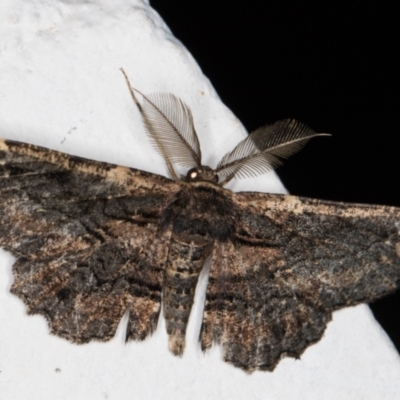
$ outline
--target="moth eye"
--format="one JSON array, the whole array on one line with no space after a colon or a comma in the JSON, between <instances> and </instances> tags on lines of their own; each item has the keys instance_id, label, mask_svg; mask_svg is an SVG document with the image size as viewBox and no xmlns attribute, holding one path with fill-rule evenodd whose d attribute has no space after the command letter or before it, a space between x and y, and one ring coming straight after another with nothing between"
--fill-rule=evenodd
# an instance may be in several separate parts
<instances>
[{"instance_id":1,"label":"moth eye","mask_svg":"<svg viewBox=\"0 0 400 400\"><path fill-rule=\"evenodd\" d=\"M186 179L189 180L194 180L198 178L199 174L198 168L192 168L187 172Z\"/></svg>"}]
</instances>

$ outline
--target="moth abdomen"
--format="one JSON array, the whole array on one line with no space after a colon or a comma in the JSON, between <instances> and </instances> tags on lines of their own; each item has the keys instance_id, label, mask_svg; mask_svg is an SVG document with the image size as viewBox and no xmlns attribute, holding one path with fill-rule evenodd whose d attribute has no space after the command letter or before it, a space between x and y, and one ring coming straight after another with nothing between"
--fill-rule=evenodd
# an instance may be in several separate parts
<instances>
[{"instance_id":1,"label":"moth abdomen","mask_svg":"<svg viewBox=\"0 0 400 400\"><path fill-rule=\"evenodd\" d=\"M169 336L169 348L172 353L179 356L183 354L185 343L185 334L193 302L195 291L199 276L204 264L205 260L209 254L212 246L212 242L189 236L183 237L174 235L171 239L166 267L164 277L164 294L163 301L167 332Z\"/></svg>"}]
</instances>

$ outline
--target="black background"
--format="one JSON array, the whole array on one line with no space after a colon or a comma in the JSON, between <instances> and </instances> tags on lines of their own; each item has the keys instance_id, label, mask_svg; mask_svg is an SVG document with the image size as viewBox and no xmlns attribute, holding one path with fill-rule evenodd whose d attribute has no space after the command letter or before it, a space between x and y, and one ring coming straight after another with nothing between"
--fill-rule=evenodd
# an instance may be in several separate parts
<instances>
[{"instance_id":1,"label":"black background","mask_svg":"<svg viewBox=\"0 0 400 400\"><path fill-rule=\"evenodd\" d=\"M175 35L188 48L225 103L250 131L265 124L288 117L300 120L319 132L330 132L333 137L313 139L300 153L289 160L276 171L291 194L337 201L383 204L400 206L399 179L400 175L399 84L400 65L397 60L400 53L398 13L394 2L366 0L341 2L301 1L264 1L150 0L152 7L157 10ZM400 351L400 291L371 305L374 314Z\"/></svg>"}]
</instances>

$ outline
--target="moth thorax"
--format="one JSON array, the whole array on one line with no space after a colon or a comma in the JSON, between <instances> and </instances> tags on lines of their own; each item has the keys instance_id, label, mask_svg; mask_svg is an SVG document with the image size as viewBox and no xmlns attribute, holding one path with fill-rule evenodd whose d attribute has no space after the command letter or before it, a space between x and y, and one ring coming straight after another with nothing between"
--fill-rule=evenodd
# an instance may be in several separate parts
<instances>
[{"instance_id":1,"label":"moth thorax","mask_svg":"<svg viewBox=\"0 0 400 400\"><path fill-rule=\"evenodd\" d=\"M188 182L193 181L207 181L211 182L218 183L218 176L216 172L211 168L207 166L203 166L199 167L193 168L189 170L186 176L186 179Z\"/></svg>"}]
</instances>

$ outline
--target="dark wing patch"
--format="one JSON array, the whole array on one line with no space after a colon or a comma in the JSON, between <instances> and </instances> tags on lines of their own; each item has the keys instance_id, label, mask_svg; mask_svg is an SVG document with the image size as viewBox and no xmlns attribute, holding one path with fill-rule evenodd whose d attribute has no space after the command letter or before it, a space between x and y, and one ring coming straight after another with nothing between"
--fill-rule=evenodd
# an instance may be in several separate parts
<instances>
[{"instance_id":1,"label":"dark wing patch","mask_svg":"<svg viewBox=\"0 0 400 400\"><path fill-rule=\"evenodd\" d=\"M160 310L163 270L166 259L170 232L159 230L160 215L170 197L178 188L174 182L157 175L71 156L34 146L10 141L0 141L0 245L18 258L13 268L14 280L11 291L23 300L31 314L42 314L47 318L52 332L71 341L82 343L92 340L109 340L114 334L121 317L128 307L130 311L127 338L141 340L154 330Z\"/></svg>"},{"instance_id":2,"label":"dark wing patch","mask_svg":"<svg viewBox=\"0 0 400 400\"><path fill-rule=\"evenodd\" d=\"M222 344L225 360L245 370L272 370L283 356L299 357L308 346L320 339L334 310L366 302L370 302L395 290L400 286L400 210L393 207L353 205L306 199L290 196L256 193L239 193L234 196L236 207L236 241L232 243L217 243L214 249L206 298L201 338L203 350L211 347L213 341Z\"/></svg>"},{"instance_id":3,"label":"dark wing patch","mask_svg":"<svg viewBox=\"0 0 400 400\"><path fill-rule=\"evenodd\" d=\"M274 270L281 262L277 249L238 245L227 242L215 244L206 296L202 328L200 338L203 351L211 347L213 342L223 345L223 359L240 368L250 372L254 370L273 370L282 357L288 356L297 357L311 344L320 339L331 317L331 313L320 310L298 300L296 294L280 280L274 278Z\"/></svg>"}]
</instances>

